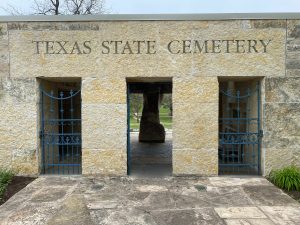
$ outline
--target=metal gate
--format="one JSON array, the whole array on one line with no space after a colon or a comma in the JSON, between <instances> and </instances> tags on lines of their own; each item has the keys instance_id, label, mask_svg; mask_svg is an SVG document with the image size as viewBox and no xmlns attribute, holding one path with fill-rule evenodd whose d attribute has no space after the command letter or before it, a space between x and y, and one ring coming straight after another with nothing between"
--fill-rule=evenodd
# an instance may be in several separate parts
<instances>
[{"instance_id":1,"label":"metal gate","mask_svg":"<svg viewBox=\"0 0 300 225\"><path fill-rule=\"evenodd\" d=\"M41 129L40 134L42 150L42 174L81 174L81 131L81 99L80 90L59 90L47 92L45 90L41 90Z\"/></svg>"},{"instance_id":2,"label":"metal gate","mask_svg":"<svg viewBox=\"0 0 300 225\"><path fill-rule=\"evenodd\" d=\"M220 97L219 126L219 174L260 174L260 147L262 132L260 129L260 85L258 81L255 85L247 85L249 86L233 90L228 87L228 91L220 90Z\"/></svg>"}]
</instances>

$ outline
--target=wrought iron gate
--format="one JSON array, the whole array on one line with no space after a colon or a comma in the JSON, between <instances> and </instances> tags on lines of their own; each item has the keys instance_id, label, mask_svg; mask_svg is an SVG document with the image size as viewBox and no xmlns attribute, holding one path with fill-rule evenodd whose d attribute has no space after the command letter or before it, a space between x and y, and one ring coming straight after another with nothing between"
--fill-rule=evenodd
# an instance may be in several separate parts
<instances>
[{"instance_id":1,"label":"wrought iron gate","mask_svg":"<svg viewBox=\"0 0 300 225\"><path fill-rule=\"evenodd\" d=\"M243 87L238 90L232 90L228 89L227 91L220 90L219 138L219 174L260 174L260 147L262 132L260 129L260 85L258 81L253 88L247 88Z\"/></svg>"},{"instance_id":2,"label":"wrought iron gate","mask_svg":"<svg viewBox=\"0 0 300 225\"><path fill-rule=\"evenodd\" d=\"M41 129L40 134L42 150L42 173L47 174L81 174L81 118L81 101L80 90L72 91L74 90L56 90L56 95L53 90L48 92L41 90Z\"/></svg>"}]
</instances>

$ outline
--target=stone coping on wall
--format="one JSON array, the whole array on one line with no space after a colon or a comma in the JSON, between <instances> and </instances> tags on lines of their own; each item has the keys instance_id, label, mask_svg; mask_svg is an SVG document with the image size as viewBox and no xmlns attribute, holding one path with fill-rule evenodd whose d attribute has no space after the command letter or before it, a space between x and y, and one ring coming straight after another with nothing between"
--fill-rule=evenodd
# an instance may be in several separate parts
<instances>
[{"instance_id":1,"label":"stone coping on wall","mask_svg":"<svg viewBox=\"0 0 300 225\"><path fill-rule=\"evenodd\" d=\"M290 12L282 13L278 12L276 13L217 13L195 14L113 14L91 15L63 15L53 16L37 15L15 16L0 16L0 22L22 22L29 21L27 22L56 21L60 21L64 22L69 21L151 21L172 20L176 21L205 20L226 20L249 19L269 20L272 19L300 19L300 12Z\"/></svg>"}]
</instances>

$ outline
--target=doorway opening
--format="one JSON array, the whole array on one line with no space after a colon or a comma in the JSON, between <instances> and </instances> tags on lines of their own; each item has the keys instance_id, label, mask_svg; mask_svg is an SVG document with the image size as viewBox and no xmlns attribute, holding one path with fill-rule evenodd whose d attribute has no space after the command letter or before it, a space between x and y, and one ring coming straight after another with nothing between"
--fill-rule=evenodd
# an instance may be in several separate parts
<instances>
[{"instance_id":1,"label":"doorway opening","mask_svg":"<svg viewBox=\"0 0 300 225\"><path fill-rule=\"evenodd\" d=\"M260 119L260 110L261 106L260 99L260 83L259 79L255 79L237 78L233 79L223 78L219 78L219 146L218 150L219 166L219 174L249 174L253 175L261 173L260 169L261 157L261 143L262 133Z\"/></svg>"},{"instance_id":2,"label":"doorway opening","mask_svg":"<svg viewBox=\"0 0 300 225\"><path fill-rule=\"evenodd\" d=\"M81 139L81 80L77 78L51 78L47 79L39 79L40 95L40 140L41 152L40 156L41 160L41 166L40 170L42 174L82 174L82 169L81 164L82 160Z\"/></svg>"},{"instance_id":3,"label":"doorway opening","mask_svg":"<svg viewBox=\"0 0 300 225\"><path fill-rule=\"evenodd\" d=\"M127 135L127 170L129 175L140 177L159 177L172 175L172 114L173 110L172 105L172 80L168 78L160 81L146 80L127 80L127 122L128 126Z\"/></svg>"}]
</instances>

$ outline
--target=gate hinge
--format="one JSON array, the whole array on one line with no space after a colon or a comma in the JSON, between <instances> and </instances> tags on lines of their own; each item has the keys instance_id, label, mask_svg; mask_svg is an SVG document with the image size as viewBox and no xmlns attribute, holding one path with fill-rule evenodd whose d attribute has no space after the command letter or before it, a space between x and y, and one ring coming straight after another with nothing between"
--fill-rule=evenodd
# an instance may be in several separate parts
<instances>
[{"instance_id":1,"label":"gate hinge","mask_svg":"<svg viewBox=\"0 0 300 225\"><path fill-rule=\"evenodd\" d=\"M45 132L41 131L39 133L39 138L40 138L44 137L44 133Z\"/></svg>"},{"instance_id":2,"label":"gate hinge","mask_svg":"<svg viewBox=\"0 0 300 225\"><path fill-rule=\"evenodd\" d=\"M259 137L262 138L263 136L263 130L260 130L259 133Z\"/></svg>"}]
</instances>

